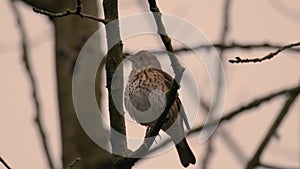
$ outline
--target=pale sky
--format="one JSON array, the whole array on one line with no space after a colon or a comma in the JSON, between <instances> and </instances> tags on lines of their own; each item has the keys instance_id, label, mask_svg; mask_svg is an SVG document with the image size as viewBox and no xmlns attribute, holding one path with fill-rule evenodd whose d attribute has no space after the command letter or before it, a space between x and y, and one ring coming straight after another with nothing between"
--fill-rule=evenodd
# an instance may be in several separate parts
<instances>
[{"instance_id":1,"label":"pale sky","mask_svg":"<svg viewBox=\"0 0 300 169\"><path fill-rule=\"evenodd\" d=\"M20 38L16 23L11 11L8 1L0 1L0 8L3 13L0 17L2 21L0 45L0 76L2 80L0 102L1 111L0 126L1 139L0 144L0 154L9 164L13 168L39 168L44 169L48 168L34 121L34 109L31 94L31 87L21 59L19 44ZM232 50L226 53L225 62L227 89L225 113L256 98L281 89L299 85L300 63L299 53L285 52L273 59L260 64L234 65L227 63L228 58L241 57L262 57L273 50L255 50L248 51ZM234 41L244 43L251 43L272 42L276 44L285 44L300 41L300 9L299 11L300 1L290 0L234 0L232 4L230 30L228 41ZM39 95L41 101L43 114L42 118L44 122L52 154L57 168L61 168L60 138L57 108L54 58L52 28L47 18L32 12L31 8L20 3L18 6L22 13L27 32L29 36L31 59L34 73L37 79ZM232 136L241 148L247 161L252 156L269 127L279 112L285 99L281 98L266 104L224 125L225 130ZM219 40L222 18L222 1L200 0L190 0L187 4L186 1L173 0L171 6L169 2L157 1L162 12L182 17L196 26L213 42ZM262 158L265 161L289 167L300 167L300 149L299 120L300 99L298 98L279 130L280 139L271 141ZM227 168L242 168L246 165L234 156L219 133L214 142L214 155L210 165L210 169ZM162 168L182 168L174 148L164 154L144 160L136 164L133 168L139 169ZM142 12L148 11L148 6L136 0L120 2L120 16L122 17ZM206 145L198 143L199 136L188 138L191 147L197 158L197 165L189 167L193 169L199 168ZM134 51L144 47L144 44L129 40L124 49ZM0 169L5 168L0 164ZM142 39L137 37L137 41Z\"/></svg>"}]
</instances>

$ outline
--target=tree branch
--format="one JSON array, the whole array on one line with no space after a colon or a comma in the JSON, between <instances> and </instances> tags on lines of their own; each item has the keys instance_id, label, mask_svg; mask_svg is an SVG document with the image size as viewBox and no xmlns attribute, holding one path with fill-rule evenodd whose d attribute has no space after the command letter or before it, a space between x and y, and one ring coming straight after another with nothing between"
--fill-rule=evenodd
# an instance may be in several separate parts
<instances>
[{"instance_id":1,"label":"tree branch","mask_svg":"<svg viewBox=\"0 0 300 169\"><path fill-rule=\"evenodd\" d=\"M234 59L228 61L231 63L251 63L262 62L268 59L271 59L277 55L281 52L287 49L294 48L292 47L300 46L300 42L295 42L297 43L292 43L281 47L277 50L274 52L272 52L261 58L247 59L248 58L244 59L239 58L241 57L237 57Z\"/></svg>"},{"instance_id":2,"label":"tree branch","mask_svg":"<svg viewBox=\"0 0 300 169\"><path fill-rule=\"evenodd\" d=\"M165 28L162 22L161 18L162 14L156 4L156 0L148 0L149 6L152 13L154 17L157 27L158 30L157 31L160 36L163 43L165 47L168 52L167 53L170 59L172 68L173 68L175 75L175 80L178 84L179 86L184 70L185 70L180 64L174 53L174 50L171 44L171 38L169 37L168 36L165 30Z\"/></svg>"},{"instance_id":3,"label":"tree branch","mask_svg":"<svg viewBox=\"0 0 300 169\"><path fill-rule=\"evenodd\" d=\"M32 98L34 103L35 109L35 121L39 132L41 137L42 143L44 149L48 164L51 169L54 169L54 166L52 158L50 154L49 148L48 146L47 139L42 122L40 116L41 118L41 113L40 102L38 96L38 94L36 80L33 74L30 63L29 59L28 48L27 44L29 43L27 39L27 34L26 36L25 28L22 22L21 16L18 9L15 4L15 1L10 1L11 3L11 7L16 18L18 26L21 36L21 43L23 55L22 58L23 61L25 66L25 69L29 78L32 89Z\"/></svg>"},{"instance_id":4,"label":"tree branch","mask_svg":"<svg viewBox=\"0 0 300 169\"><path fill-rule=\"evenodd\" d=\"M206 151L203 153L205 154L203 160L202 158L201 169L208 169L209 163L211 159L212 155L214 151L213 146L213 141L212 139L213 137L209 139L206 146Z\"/></svg>"},{"instance_id":5,"label":"tree branch","mask_svg":"<svg viewBox=\"0 0 300 169\"><path fill-rule=\"evenodd\" d=\"M281 45L270 43L249 43L233 42L235 41L225 44L221 43L217 43L210 45L203 45L193 48L194 49L203 49L214 48L230 50L240 49L245 50L262 49L277 49L282 47L282 45ZM181 48L179 49L175 49L176 53L177 52L188 50L191 50L187 48ZM300 52L300 49L292 48L290 48L285 50L288 50L296 52Z\"/></svg>"},{"instance_id":6,"label":"tree branch","mask_svg":"<svg viewBox=\"0 0 300 169\"><path fill-rule=\"evenodd\" d=\"M39 14L42 14L50 17L51 18L56 18L63 17L71 15L79 16L79 17L88 19L103 23L104 24L106 24L110 21L106 19L98 18L98 17L83 13L82 10L81 0L76 0L76 6L74 10L67 9L66 11L58 13L49 12L49 11L34 7L33 6L33 11Z\"/></svg>"},{"instance_id":7,"label":"tree branch","mask_svg":"<svg viewBox=\"0 0 300 169\"><path fill-rule=\"evenodd\" d=\"M300 92L300 85L297 86L289 89L285 89L274 93L272 93L266 96L259 98L258 98L243 106L241 106L237 109L229 113L222 117L221 122L229 121L230 120L236 116L240 113L245 111L248 110L252 109L259 106L264 103L269 101L281 95L296 93Z\"/></svg>"},{"instance_id":8,"label":"tree branch","mask_svg":"<svg viewBox=\"0 0 300 169\"><path fill-rule=\"evenodd\" d=\"M224 21L222 30L221 34L221 38L220 40L221 44L226 44L226 40L228 35L229 30L230 26L229 28L230 17L229 14L230 16L231 0L226 0L224 6L224 11L223 9L224 14L223 17L224 15L223 21Z\"/></svg>"},{"instance_id":9,"label":"tree branch","mask_svg":"<svg viewBox=\"0 0 300 169\"><path fill-rule=\"evenodd\" d=\"M245 155L240 146L238 142L231 136L229 132L225 131L227 130L223 128L219 128L216 132L215 134L219 134L223 140L225 144L227 144L228 147L232 152L240 163L245 164L243 163L247 160L246 159ZM201 106L204 110L204 112L208 113L210 108L209 109L209 104L207 104L204 100L206 99L201 99L200 104ZM211 136L214 137L214 135ZM209 139L208 141L210 141Z\"/></svg>"},{"instance_id":10,"label":"tree branch","mask_svg":"<svg viewBox=\"0 0 300 169\"><path fill-rule=\"evenodd\" d=\"M276 119L267 133L265 137L259 146L256 152L252 158L251 158L246 167L246 169L253 169L260 165L260 158L262 154L266 148L272 137L276 132L277 129L283 120L286 116L292 104L293 104L297 97L299 93L299 90L298 92L292 93L291 93L289 97L286 101L281 111Z\"/></svg>"},{"instance_id":11,"label":"tree branch","mask_svg":"<svg viewBox=\"0 0 300 169\"><path fill-rule=\"evenodd\" d=\"M280 96L289 94L298 93L300 92L300 85L297 85L297 86L290 88L281 90L270 94L266 96L260 97L257 98L244 105L240 106L236 109L228 113L221 118L219 124L220 125L231 120L239 115L246 112L248 110L250 110L259 106L262 104L272 100ZM188 136L190 136L199 132L203 129L204 125L203 124L191 130L188 134ZM156 151L156 150L165 146L172 140L168 139L161 143L161 146L159 146L150 151L151 152ZM213 125L215 123L213 122L209 125Z\"/></svg>"},{"instance_id":12,"label":"tree branch","mask_svg":"<svg viewBox=\"0 0 300 169\"><path fill-rule=\"evenodd\" d=\"M77 157L75 160L70 163L66 169L70 169L74 167L80 160L81 162L81 158Z\"/></svg>"},{"instance_id":13,"label":"tree branch","mask_svg":"<svg viewBox=\"0 0 300 169\"><path fill-rule=\"evenodd\" d=\"M136 151L131 154L131 157L127 158L126 157L120 160L118 166L122 167L122 169L128 169L132 167L140 158L135 158L138 157L143 157L149 150L160 130L165 121L167 114L174 102L176 97L176 92L174 93L173 91L178 89L178 87L176 87L176 89L171 88L167 93L166 95L167 101L166 106L163 112L157 120L154 126L150 130L148 134L147 132L143 143Z\"/></svg>"},{"instance_id":14,"label":"tree branch","mask_svg":"<svg viewBox=\"0 0 300 169\"><path fill-rule=\"evenodd\" d=\"M217 49L229 51L230 50L246 50L265 49L278 49L282 47L284 45L280 45L271 43L248 43L234 42L230 42L232 43L222 44L224 43L205 44L193 47L192 48L182 47L175 49L174 48L174 53L191 52L194 50L209 50L213 48L217 48ZM300 48L290 48L286 49L286 50L294 52L300 52ZM158 51L151 51L152 53L157 54L165 54L166 52L160 50ZM123 53L125 56L130 55L134 52L127 51Z\"/></svg>"},{"instance_id":15,"label":"tree branch","mask_svg":"<svg viewBox=\"0 0 300 169\"><path fill-rule=\"evenodd\" d=\"M7 169L11 169L11 167L6 163L4 159L0 156L0 161Z\"/></svg>"},{"instance_id":16,"label":"tree branch","mask_svg":"<svg viewBox=\"0 0 300 169\"><path fill-rule=\"evenodd\" d=\"M231 0L226 0L224 1L223 16L223 24L220 39L220 43L222 44L226 44L227 36L228 38L228 33L230 30L230 16ZM211 138L208 140L204 157L202 161L201 168L204 169L208 168L209 167L209 163L212 157L213 151L213 141L215 135L211 135ZM217 82L218 86L217 90L217 94L218 96L221 91L224 84L222 82L222 77L221 75L223 70L222 70L219 65L218 67L216 67L218 78L217 76L218 81ZM219 56L221 61L223 57L225 50L223 49L219 49ZM206 113L207 112L209 112L209 110L208 106L204 105L206 103L202 102L201 106L202 105L204 109L207 109ZM215 106L217 105L212 105Z\"/></svg>"},{"instance_id":17,"label":"tree branch","mask_svg":"<svg viewBox=\"0 0 300 169\"><path fill-rule=\"evenodd\" d=\"M165 47L168 52L169 57L171 61L172 67L175 73L175 78L172 83L170 90L166 93L166 97L167 101L166 106L163 112L157 120L155 124L150 130L151 131L147 132L143 143L136 151L131 154L131 157L127 158L124 158L120 160L118 166L122 166L123 169L131 168L140 158L135 158L138 157L143 157L149 150L160 130L170 109L173 104L175 100L177 91L179 88L179 84L181 80L184 70L184 68L182 67L174 54L174 51L171 43L171 39L168 37L161 19L161 14L158 7L157 8L156 1L154 0L148 0L149 6L152 13L155 19L158 31L158 32Z\"/></svg>"},{"instance_id":18,"label":"tree branch","mask_svg":"<svg viewBox=\"0 0 300 169\"><path fill-rule=\"evenodd\" d=\"M120 133L123 137L118 136L118 134L111 133L110 139L113 152L114 153L118 152L127 153L128 149L127 150L126 129L124 116L123 105L123 84L124 84L122 63L123 59L123 46L120 35L118 17L118 0L104 0L103 5L105 17L106 20L115 21L107 25L106 28L107 45L109 50L107 54L106 61L106 77L107 81L106 85L108 89L108 93L110 126L112 130L113 129ZM118 162L123 158L115 154L113 157L113 168L120 169L124 167ZM113 76L118 79L118 83L112 89L112 82ZM114 101L112 97L112 93L118 94L117 99L120 99ZM121 106L122 110L118 110L116 106ZM116 71L119 65L120 67L120 71Z\"/></svg>"},{"instance_id":19,"label":"tree branch","mask_svg":"<svg viewBox=\"0 0 300 169\"><path fill-rule=\"evenodd\" d=\"M227 131L223 128L219 128L218 131L222 137L222 138L224 142L228 147L231 151L237 160L240 164L244 164L246 161L246 156L242 149L242 148L239 142L232 137L230 131L229 132Z\"/></svg>"}]
</instances>

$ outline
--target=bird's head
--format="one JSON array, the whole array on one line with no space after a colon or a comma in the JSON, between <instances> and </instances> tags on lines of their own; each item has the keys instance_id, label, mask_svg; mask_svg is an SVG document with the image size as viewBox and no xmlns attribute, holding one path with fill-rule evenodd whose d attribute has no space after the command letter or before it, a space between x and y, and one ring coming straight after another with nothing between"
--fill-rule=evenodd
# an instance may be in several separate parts
<instances>
[{"instance_id":1,"label":"bird's head","mask_svg":"<svg viewBox=\"0 0 300 169\"><path fill-rule=\"evenodd\" d=\"M146 68L154 68L161 69L161 67L160 63L156 57L151 53L149 51L143 50L141 51L140 51L134 55L129 56L127 57L130 62L131 60L132 65L132 69L135 70L140 70Z\"/></svg>"}]
</instances>

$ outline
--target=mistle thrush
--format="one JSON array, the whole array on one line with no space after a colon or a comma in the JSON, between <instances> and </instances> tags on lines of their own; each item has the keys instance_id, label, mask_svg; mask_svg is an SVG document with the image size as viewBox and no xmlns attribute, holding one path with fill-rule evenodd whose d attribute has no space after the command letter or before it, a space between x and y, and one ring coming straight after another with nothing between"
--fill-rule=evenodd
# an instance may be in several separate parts
<instances>
[{"instance_id":1,"label":"mistle thrush","mask_svg":"<svg viewBox=\"0 0 300 169\"><path fill-rule=\"evenodd\" d=\"M125 90L125 105L127 110L131 117L141 124L149 128L153 127L160 114L164 111L164 107L166 103L165 95L170 89L172 84L173 78L161 69L160 63L154 55L147 51L141 51L136 54L128 57L132 65L132 69L130 73L128 83ZM172 139L176 146L177 151L179 155L181 163L185 167L189 166L190 163L195 164L196 160L185 138L183 123L189 128L187 118L177 92L177 95L174 103L171 107L168 113L162 128Z\"/></svg>"}]
</instances>

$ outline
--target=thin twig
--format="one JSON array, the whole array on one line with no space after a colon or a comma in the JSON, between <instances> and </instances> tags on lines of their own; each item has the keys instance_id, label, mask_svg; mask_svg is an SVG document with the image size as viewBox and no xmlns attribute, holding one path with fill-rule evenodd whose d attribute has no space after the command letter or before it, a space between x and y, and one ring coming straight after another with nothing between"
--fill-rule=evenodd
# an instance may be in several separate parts
<instances>
[{"instance_id":1,"label":"thin twig","mask_svg":"<svg viewBox=\"0 0 300 169\"><path fill-rule=\"evenodd\" d=\"M227 146L229 150L231 150L232 153L240 164L245 164L245 163L247 159L245 154L243 150L242 151L242 146L241 146L239 141L235 140L234 139L231 135L230 131L228 131L223 128L219 128L218 131L222 137L222 138L224 142Z\"/></svg>"},{"instance_id":2,"label":"thin twig","mask_svg":"<svg viewBox=\"0 0 300 169\"><path fill-rule=\"evenodd\" d=\"M260 62L264 61L268 59L271 59L277 55L281 52L287 49L294 48L292 47L300 46L300 42L295 42L297 43L293 43L283 46L274 52L272 52L261 58L247 59L248 58L244 59L239 58L241 57L237 57L234 59L228 61L231 63L253 63Z\"/></svg>"},{"instance_id":3,"label":"thin twig","mask_svg":"<svg viewBox=\"0 0 300 169\"><path fill-rule=\"evenodd\" d=\"M261 143L256 151L254 155L249 161L247 164L246 169L253 169L260 165L260 158L266 147L269 143L272 137L276 132L281 123L286 116L289 111L290 108L296 99L299 93L299 91L295 93L291 93L289 97L286 101L283 107L278 116L274 122Z\"/></svg>"},{"instance_id":4,"label":"thin twig","mask_svg":"<svg viewBox=\"0 0 300 169\"><path fill-rule=\"evenodd\" d=\"M64 16L74 15L78 16L82 18L85 18L93 20L101 23L106 24L110 21L109 20L100 18L87 14L83 13L82 10L81 0L76 0L76 6L74 10L67 9L66 11L57 13L50 12L42 9L34 8L33 7L33 11L39 14L42 14L50 17L51 18L66 17Z\"/></svg>"},{"instance_id":5,"label":"thin twig","mask_svg":"<svg viewBox=\"0 0 300 169\"><path fill-rule=\"evenodd\" d=\"M220 40L220 44L226 44L226 42L230 26L228 25L230 25L229 21L230 19L229 15L230 15L231 0L226 0L224 1L223 16L223 24L221 32ZM213 142L217 132L215 132L213 136L212 134L206 146L206 149L204 157L202 161L201 167L202 169L206 169L210 167L209 166L212 156L213 150ZM220 66L218 66L216 67L217 79L217 90L216 95L220 95L220 93L224 84L222 80L222 71L223 71ZM219 56L221 61L222 61L224 54L225 50L223 49L219 49ZM206 113L207 112L209 112L208 106L204 106L202 107L207 109ZM217 104L215 104L214 104L212 108L213 110L216 105Z\"/></svg>"},{"instance_id":6,"label":"thin twig","mask_svg":"<svg viewBox=\"0 0 300 169\"><path fill-rule=\"evenodd\" d=\"M232 152L241 164L245 164L244 163L246 160L245 154L243 152L240 146L239 147L239 143L235 140L234 139L230 134L230 133L225 130L227 129L221 128L217 129L219 130L215 130L217 131L215 132L220 134L222 139L223 139L225 144L227 144L228 147ZM201 107L204 109L204 112L208 113L210 108L209 109L209 104L204 101L206 99L202 99L200 102Z\"/></svg>"},{"instance_id":7,"label":"thin twig","mask_svg":"<svg viewBox=\"0 0 300 169\"><path fill-rule=\"evenodd\" d=\"M143 157L149 150L160 130L165 121L167 114L174 102L176 97L176 92L171 92L178 89L178 87L175 89L171 88L167 93L166 95L167 101L165 108L163 112L157 120L153 127L150 130L148 134L147 132L143 143L136 151L132 153L131 157L127 158L124 158L120 160L118 166L122 166L123 169L131 168L140 158L136 158L139 157Z\"/></svg>"},{"instance_id":8,"label":"thin twig","mask_svg":"<svg viewBox=\"0 0 300 169\"><path fill-rule=\"evenodd\" d=\"M220 40L221 44L226 44L226 40L227 40L228 33L230 30L230 15L231 9L230 11L231 5L231 0L226 0L224 5L224 9L223 20L224 21L222 30L221 34L221 38Z\"/></svg>"},{"instance_id":9,"label":"thin twig","mask_svg":"<svg viewBox=\"0 0 300 169\"><path fill-rule=\"evenodd\" d=\"M211 156L213 149L212 143L213 139L212 139L217 133L221 135L221 137L227 145L230 150L231 150L238 160L240 162L243 164L244 164L246 158L241 148L231 135L223 128L218 128L215 133L208 141L207 145L206 146L206 150L204 154L205 154L201 164L201 168L203 169L208 168L208 163L209 163L212 156ZM200 102L201 107L203 108L205 113L208 114L210 108L208 104L204 101L202 101L206 99L202 99Z\"/></svg>"},{"instance_id":10,"label":"thin twig","mask_svg":"<svg viewBox=\"0 0 300 169\"><path fill-rule=\"evenodd\" d=\"M185 47L182 47L174 49L174 53L191 52L194 50L209 50L213 48L217 48L217 49L229 51L230 50L246 50L265 49L278 49L282 47L283 45L276 44L270 43L247 43L235 42L231 42L226 44L221 43L205 44L189 48ZM300 52L300 48L289 48L285 50L287 50L293 52ZM163 51L159 50L160 51L154 50L153 49L152 53L157 54L164 54L167 52ZM125 51L124 54L125 56L130 55L134 52L129 51Z\"/></svg>"},{"instance_id":11,"label":"thin twig","mask_svg":"<svg viewBox=\"0 0 300 169\"><path fill-rule=\"evenodd\" d=\"M228 43L224 44L220 43L215 43L211 45L201 45L197 47L193 48L194 49L199 49L216 48L225 50L233 50L240 49L245 50L262 49L277 49L282 47L283 45L276 44L264 42L262 43L252 43L234 42L235 41ZM300 52L300 48L290 48L286 50L288 50L296 52ZM179 49L175 49L176 52L185 51L183 50L188 50L188 48L181 48Z\"/></svg>"},{"instance_id":12,"label":"thin twig","mask_svg":"<svg viewBox=\"0 0 300 169\"><path fill-rule=\"evenodd\" d=\"M169 111L175 100L177 92L179 88L180 82L182 78L184 70L185 70L181 65L178 60L174 53L174 51L173 47L171 43L171 39L167 34L161 18L162 14L159 9L156 3L156 0L148 0L149 8L152 13L156 23L157 29L157 33L159 34L164 45L171 62L171 65L175 74L175 76L170 89L166 94L167 101L166 106L163 112L159 118L158 119L153 128L152 127L147 137L152 137L149 142L145 140L145 143L149 143L151 144L146 144L148 149L147 151L148 151L153 142L155 137L153 137L158 135L159 131L164 123L166 117Z\"/></svg>"},{"instance_id":13,"label":"thin twig","mask_svg":"<svg viewBox=\"0 0 300 169\"><path fill-rule=\"evenodd\" d=\"M81 162L81 158L77 157L75 160L70 163L66 169L70 169L74 167L80 160Z\"/></svg>"},{"instance_id":14,"label":"thin twig","mask_svg":"<svg viewBox=\"0 0 300 169\"><path fill-rule=\"evenodd\" d=\"M149 5L150 9L154 17L157 27L157 32L160 36L163 43L167 51L167 53L170 59L172 68L173 68L175 75L175 80L178 84L179 86L184 70L185 70L180 64L178 60L175 55L174 50L171 43L171 39L167 34L161 18L162 14L157 6L156 1L157 0L148 0ZM173 88L175 83L173 81Z\"/></svg>"},{"instance_id":15,"label":"thin twig","mask_svg":"<svg viewBox=\"0 0 300 169\"><path fill-rule=\"evenodd\" d=\"M247 111L257 107L280 96L288 94L296 93L300 92L300 85L297 85L297 86L290 88L281 90L267 95L262 97L259 97L255 99L244 105L240 106L236 109L228 113L224 113L227 115L225 115L221 118L219 123L220 125L224 123L225 122L229 121L241 114L246 112ZM161 144L155 148L152 149L149 153L153 152L167 145L172 140L168 139L164 141ZM199 132L203 129L204 125L199 125L201 126L196 127L189 132L188 135L189 136L190 136ZM214 124L214 122L211 123Z\"/></svg>"},{"instance_id":16,"label":"thin twig","mask_svg":"<svg viewBox=\"0 0 300 169\"><path fill-rule=\"evenodd\" d=\"M241 106L237 109L227 114L221 118L221 122L229 121L230 120L235 117L240 113L244 111L252 109L259 106L264 103L270 101L275 98L282 95L295 93L300 92L300 86L297 86L289 89L285 89L268 95L260 98L258 98L243 106Z\"/></svg>"},{"instance_id":17,"label":"thin twig","mask_svg":"<svg viewBox=\"0 0 300 169\"><path fill-rule=\"evenodd\" d=\"M240 146L238 142L235 140L234 139L229 132L225 131L227 130L223 128L218 128L216 131L216 133L220 134L222 139L229 149L230 150L231 150L233 154L241 164L245 164L243 163L247 160L246 159L245 155ZM204 101L202 101L206 99L202 99L200 102L201 107L204 109L204 112L208 113L210 108L209 109L209 105ZM208 159L203 159L203 160L207 160ZM205 162L203 161L203 165ZM209 139L208 141L210 141ZM204 168L203 166L202 168Z\"/></svg>"},{"instance_id":18,"label":"thin twig","mask_svg":"<svg viewBox=\"0 0 300 169\"><path fill-rule=\"evenodd\" d=\"M0 156L0 161L7 169L11 169L11 168L4 159Z\"/></svg>"},{"instance_id":19,"label":"thin twig","mask_svg":"<svg viewBox=\"0 0 300 169\"><path fill-rule=\"evenodd\" d=\"M22 59L24 63L25 67L25 69L29 78L32 89L32 97L35 107L35 121L37 125L41 138L43 147L44 149L48 164L51 169L54 169L54 165L53 162L49 149L46 136L43 125L41 121L41 115L40 100L39 102L37 87L36 80L33 74L30 63L28 49L28 43L27 36L25 30L25 28L22 22L21 16L18 9L15 4L15 1L11 1L11 6L16 18L18 26L21 36L22 53L23 53Z\"/></svg>"},{"instance_id":20,"label":"thin twig","mask_svg":"<svg viewBox=\"0 0 300 169\"><path fill-rule=\"evenodd\" d=\"M205 154L201 164L201 167L199 168L203 169L207 169L209 165L209 163L211 160L211 159L213 152L214 148L213 150L213 141L215 140L211 139L214 137L211 137L208 141L206 147L206 149L204 153Z\"/></svg>"},{"instance_id":21,"label":"thin twig","mask_svg":"<svg viewBox=\"0 0 300 169\"><path fill-rule=\"evenodd\" d=\"M231 0L226 0L224 1L223 18L223 23L221 35L220 40L220 44L226 44L226 42L230 26L228 25L230 25L229 20L230 22L230 14ZM217 132L216 131L215 135L212 135L210 139L209 139L206 147L206 151L204 157L202 161L201 167L202 169L206 169L210 167L209 166L212 156L213 150L213 142L215 137L213 136L216 136ZM217 82L218 86L217 87L217 96L218 94L219 96L222 89L223 84L224 86L222 79L222 71L223 71L219 65L217 68L216 66L217 78L218 79ZM219 49L219 55L221 62L224 55L224 49ZM205 106L202 108L206 108L209 106ZM209 112L209 109L207 109L207 112ZM215 106L217 105L212 105Z\"/></svg>"}]
</instances>

